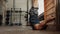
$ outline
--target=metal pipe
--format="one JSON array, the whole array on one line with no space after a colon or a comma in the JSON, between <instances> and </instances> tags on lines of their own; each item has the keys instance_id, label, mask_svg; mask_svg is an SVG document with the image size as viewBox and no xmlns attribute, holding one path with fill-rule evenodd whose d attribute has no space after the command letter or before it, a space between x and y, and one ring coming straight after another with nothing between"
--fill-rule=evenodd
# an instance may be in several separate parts
<instances>
[{"instance_id":1,"label":"metal pipe","mask_svg":"<svg viewBox=\"0 0 60 34\"><path fill-rule=\"evenodd\" d=\"M13 10L15 10L15 0L13 0Z\"/></svg>"},{"instance_id":2,"label":"metal pipe","mask_svg":"<svg viewBox=\"0 0 60 34\"><path fill-rule=\"evenodd\" d=\"M21 14L22 12L21 7L19 13L20 11L20 21L19 25L22 25L21 18Z\"/></svg>"},{"instance_id":3,"label":"metal pipe","mask_svg":"<svg viewBox=\"0 0 60 34\"><path fill-rule=\"evenodd\" d=\"M28 24L28 12L29 6L28 3L29 5L29 0L27 0L27 26Z\"/></svg>"}]
</instances>

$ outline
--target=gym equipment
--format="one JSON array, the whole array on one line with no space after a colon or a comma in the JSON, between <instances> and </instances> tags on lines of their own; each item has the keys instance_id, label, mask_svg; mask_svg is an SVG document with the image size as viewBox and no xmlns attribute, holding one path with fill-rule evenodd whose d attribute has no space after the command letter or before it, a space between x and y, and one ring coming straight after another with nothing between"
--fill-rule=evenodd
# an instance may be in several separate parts
<instances>
[{"instance_id":1,"label":"gym equipment","mask_svg":"<svg viewBox=\"0 0 60 34\"><path fill-rule=\"evenodd\" d=\"M0 15L0 27L2 24L2 19L3 19L2 15Z\"/></svg>"},{"instance_id":2,"label":"gym equipment","mask_svg":"<svg viewBox=\"0 0 60 34\"><path fill-rule=\"evenodd\" d=\"M6 20L5 25L8 25L9 23L10 11L8 10L6 14Z\"/></svg>"}]
</instances>

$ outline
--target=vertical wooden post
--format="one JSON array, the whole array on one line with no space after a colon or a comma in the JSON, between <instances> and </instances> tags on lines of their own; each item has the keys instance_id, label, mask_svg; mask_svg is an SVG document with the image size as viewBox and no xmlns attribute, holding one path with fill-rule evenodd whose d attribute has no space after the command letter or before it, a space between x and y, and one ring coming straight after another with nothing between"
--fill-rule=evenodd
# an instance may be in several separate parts
<instances>
[{"instance_id":1,"label":"vertical wooden post","mask_svg":"<svg viewBox=\"0 0 60 34\"><path fill-rule=\"evenodd\" d=\"M45 12L46 8L45 7L46 1L44 0L44 20L46 23L46 10Z\"/></svg>"},{"instance_id":2,"label":"vertical wooden post","mask_svg":"<svg viewBox=\"0 0 60 34\"><path fill-rule=\"evenodd\" d=\"M56 8L56 27L57 31L60 31L60 0L56 0L56 5L57 3Z\"/></svg>"}]
</instances>

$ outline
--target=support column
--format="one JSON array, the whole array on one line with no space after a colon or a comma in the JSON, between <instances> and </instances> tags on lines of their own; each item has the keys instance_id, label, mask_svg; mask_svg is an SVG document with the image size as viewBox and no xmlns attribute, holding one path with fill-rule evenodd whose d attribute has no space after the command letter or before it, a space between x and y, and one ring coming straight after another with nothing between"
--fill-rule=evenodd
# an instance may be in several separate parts
<instances>
[{"instance_id":1,"label":"support column","mask_svg":"<svg viewBox=\"0 0 60 34\"><path fill-rule=\"evenodd\" d=\"M57 3L56 8L56 27L57 31L60 31L60 0L56 0L56 5Z\"/></svg>"},{"instance_id":2,"label":"support column","mask_svg":"<svg viewBox=\"0 0 60 34\"><path fill-rule=\"evenodd\" d=\"M3 21L1 22L5 23L5 19L6 13L6 4L5 0L0 0L1 2L0 1L2 9L0 10L2 10L1 14L3 17Z\"/></svg>"},{"instance_id":3,"label":"support column","mask_svg":"<svg viewBox=\"0 0 60 34\"><path fill-rule=\"evenodd\" d=\"M3 0L3 4L2 8L3 12L3 25L5 23L6 11L6 2Z\"/></svg>"}]
</instances>

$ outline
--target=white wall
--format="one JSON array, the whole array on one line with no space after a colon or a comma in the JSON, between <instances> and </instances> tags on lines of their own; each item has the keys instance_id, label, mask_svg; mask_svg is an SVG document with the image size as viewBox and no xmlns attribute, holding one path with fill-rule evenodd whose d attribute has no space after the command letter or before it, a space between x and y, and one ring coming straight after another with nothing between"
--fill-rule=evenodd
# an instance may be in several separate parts
<instances>
[{"instance_id":1,"label":"white wall","mask_svg":"<svg viewBox=\"0 0 60 34\"><path fill-rule=\"evenodd\" d=\"M44 12L44 0L38 0L39 5L38 14L39 15Z\"/></svg>"},{"instance_id":2,"label":"white wall","mask_svg":"<svg viewBox=\"0 0 60 34\"><path fill-rule=\"evenodd\" d=\"M27 9L27 0L15 0L15 8L20 8L24 11L28 10Z\"/></svg>"},{"instance_id":3,"label":"white wall","mask_svg":"<svg viewBox=\"0 0 60 34\"><path fill-rule=\"evenodd\" d=\"M23 11L27 11L27 0L15 0L15 8L21 8ZM13 8L13 0L6 0L8 1L7 4L7 9L8 7L10 11L10 8ZM32 3L31 5L31 0L29 0L29 8L30 10ZM20 9L16 9L18 10Z\"/></svg>"},{"instance_id":4,"label":"white wall","mask_svg":"<svg viewBox=\"0 0 60 34\"><path fill-rule=\"evenodd\" d=\"M10 8L8 9L13 8L13 0L7 0L7 9Z\"/></svg>"}]
</instances>

